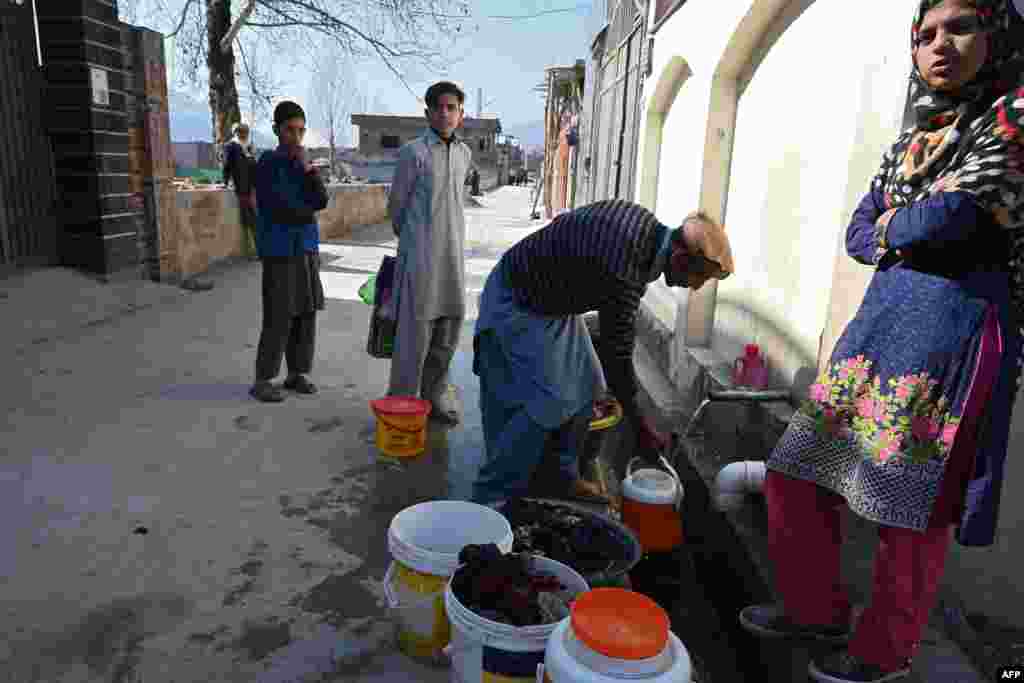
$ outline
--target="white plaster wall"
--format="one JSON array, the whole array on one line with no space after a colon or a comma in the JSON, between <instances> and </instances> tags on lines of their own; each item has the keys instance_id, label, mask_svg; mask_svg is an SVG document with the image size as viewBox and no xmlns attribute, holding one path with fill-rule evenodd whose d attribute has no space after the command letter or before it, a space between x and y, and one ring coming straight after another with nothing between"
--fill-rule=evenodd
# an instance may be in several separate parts
<instances>
[{"instance_id":1,"label":"white plaster wall","mask_svg":"<svg viewBox=\"0 0 1024 683\"><path fill-rule=\"evenodd\" d=\"M689 3L680 8L655 34L652 74L644 84L641 131L646 131L648 106L668 61L677 55L685 59L693 73L682 87L664 121L656 200L654 211L662 222L673 227L679 225L687 214L699 208L703 152L713 76L720 57L736 26L749 8L750 0L716 0L715 4ZM678 320L685 319L688 290L667 288L663 278L649 287L644 302L671 331L676 329ZM641 133L638 155L641 165L645 158L646 136ZM642 166L637 174L637 197L644 173Z\"/></svg>"},{"instance_id":2,"label":"white plaster wall","mask_svg":"<svg viewBox=\"0 0 1024 683\"><path fill-rule=\"evenodd\" d=\"M876 12L845 13L839 25L836 4L828 1L815 2L787 29L759 66L739 102L729 192L725 220L734 246L737 274L719 285L712 348L726 357L740 355L743 343L759 343L768 355L777 379L790 384L801 368L813 376L831 295L837 242L845 232L851 208L846 188L855 187L854 197L866 191L871 172L859 167L851 178L850 160L860 147L883 145L894 138L899 128L876 130L877 140L857 139L866 96L895 122L904 109L905 83L909 68L906 35L911 2L884 2L890 22L878 22ZM871 36L871 51L847 50L837 45L838 34ZM881 102L871 96L876 87L893 96Z\"/></svg>"},{"instance_id":3,"label":"white plaster wall","mask_svg":"<svg viewBox=\"0 0 1024 683\"><path fill-rule=\"evenodd\" d=\"M738 273L718 287L712 350L728 358L737 355L743 342L756 341L765 349L779 381L806 380L829 355L839 335L856 312L872 272L845 255L845 229L883 154L901 128L910 63L907 33L916 0L866 0L854 10L833 0L817 0L785 31L765 57L740 100L725 221L733 243ZM661 221L674 225L698 205L713 75L729 39L753 4L750 0L687 3L656 33L652 74L645 86L645 100L649 100L670 57L684 57L692 70L664 121L655 210ZM1024 449L1024 413L1019 401L1011 436L998 540L991 549L965 549L953 543L944 581L969 608L1024 627L1024 594L1015 547L1020 547L1024 524L1024 497L1012 495L1016 483L1024 481L1024 463L1014 455ZM667 325L686 320L686 291L669 292L661 283L651 288L645 301ZM645 102L639 159L643 163L647 143ZM666 313L666 296L679 302L676 317ZM637 184L642 183L646 172L641 166ZM676 346L683 344L677 323Z\"/></svg>"}]
</instances>

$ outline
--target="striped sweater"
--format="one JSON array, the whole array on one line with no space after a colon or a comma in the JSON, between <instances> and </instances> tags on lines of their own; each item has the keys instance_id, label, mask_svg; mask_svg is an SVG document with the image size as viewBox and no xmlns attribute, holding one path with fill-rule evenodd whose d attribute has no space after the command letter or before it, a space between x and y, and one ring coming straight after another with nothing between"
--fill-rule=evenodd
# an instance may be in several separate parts
<instances>
[{"instance_id":1,"label":"striped sweater","mask_svg":"<svg viewBox=\"0 0 1024 683\"><path fill-rule=\"evenodd\" d=\"M610 389L631 417L637 414L636 397L638 386L632 360L635 343L635 326L640 300L646 291L657 250L668 229L643 207L619 200L597 202L558 216L550 224L520 241L503 256L509 282L519 304L540 315L555 316L578 315L597 310L599 314L603 367Z\"/></svg>"}]
</instances>

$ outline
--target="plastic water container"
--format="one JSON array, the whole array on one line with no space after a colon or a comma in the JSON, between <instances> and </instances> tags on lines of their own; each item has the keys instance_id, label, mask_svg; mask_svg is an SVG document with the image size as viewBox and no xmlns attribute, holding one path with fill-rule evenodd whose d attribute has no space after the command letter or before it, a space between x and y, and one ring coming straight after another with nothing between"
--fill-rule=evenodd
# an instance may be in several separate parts
<instances>
[{"instance_id":1,"label":"plastic water container","mask_svg":"<svg viewBox=\"0 0 1024 683\"><path fill-rule=\"evenodd\" d=\"M376 418L377 425L376 442L377 446L383 454L395 457L413 457L424 452L426 445L426 433L427 419L431 411L431 402L414 397L395 396L370 401L371 408Z\"/></svg>"},{"instance_id":2,"label":"plastic water container","mask_svg":"<svg viewBox=\"0 0 1024 683\"><path fill-rule=\"evenodd\" d=\"M683 497L683 488L678 476L674 471L668 472L652 468L634 470L633 466L639 460L635 458L627 465L627 475L622 484L622 522L635 532L645 552L664 552L672 550L683 543L683 531L680 508Z\"/></svg>"},{"instance_id":3,"label":"plastic water container","mask_svg":"<svg viewBox=\"0 0 1024 683\"><path fill-rule=\"evenodd\" d=\"M573 604L570 617L562 621L549 638L546 650L542 680L546 683L617 683L625 680L652 683L690 683L692 674L690 657L682 642L670 631L669 616L654 601L638 593L616 588L599 588L580 596Z\"/></svg>"},{"instance_id":4,"label":"plastic water container","mask_svg":"<svg viewBox=\"0 0 1024 683\"><path fill-rule=\"evenodd\" d=\"M539 672L543 670L549 638L561 622L534 626L520 627L495 622L480 616L460 603L449 582L445 595L445 603L452 626L451 654L453 683L537 683ZM529 556L529 575L555 576L574 596L590 590L585 579L568 566L553 560L537 556Z\"/></svg>"},{"instance_id":5,"label":"plastic water container","mask_svg":"<svg viewBox=\"0 0 1024 683\"><path fill-rule=\"evenodd\" d=\"M393 560L384 578L384 590L396 623L399 649L412 658L434 664L446 664L447 660L443 651L450 641L450 624L444 605L444 592L450 578L459 565L458 556L465 545L495 543L503 553L510 552L514 541L512 529L507 519L492 508L463 501L432 501L406 508L393 518L388 531L388 547Z\"/></svg>"},{"instance_id":6,"label":"plastic water container","mask_svg":"<svg viewBox=\"0 0 1024 683\"><path fill-rule=\"evenodd\" d=\"M734 363L733 376L733 384L737 387L747 387L757 389L763 389L767 387L768 381L767 367L757 344L748 344L745 348L744 356L736 359Z\"/></svg>"}]
</instances>

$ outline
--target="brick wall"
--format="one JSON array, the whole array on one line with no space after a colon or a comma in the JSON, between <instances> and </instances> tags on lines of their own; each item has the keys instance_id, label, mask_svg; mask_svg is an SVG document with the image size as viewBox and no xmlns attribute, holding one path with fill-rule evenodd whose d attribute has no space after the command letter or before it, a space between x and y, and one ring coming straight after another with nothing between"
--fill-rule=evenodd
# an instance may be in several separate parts
<instances>
[{"instance_id":1,"label":"brick wall","mask_svg":"<svg viewBox=\"0 0 1024 683\"><path fill-rule=\"evenodd\" d=\"M218 263L242 257L242 230L238 205L234 192L222 189L180 191L161 186L159 198L160 242L159 260L161 281L177 282L202 273ZM342 239L348 235L352 227L387 221L387 185L334 185L329 187L330 201L328 208L317 215L322 240Z\"/></svg>"},{"instance_id":2,"label":"brick wall","mask_svg":"<svg viewBox=\"0 0 1024 683\"><path fill-rule=\"evenodd\" d=\"M62 230L59 240L60 259L63 264L106 275L138 264L138 222L141 209L133 197L128 153L129 145L125 56L116 0L39 0L37 7L49 109L46 123L53 142Z\"/></svg>"},{"instance_id":3,"label":"brick wall","mask_svg":"<svg viewBox=\"0 0 1024 683\"><path fill-rule=\"evenodd\" d=\"M126 55L126 80L129 84L127 102L131 191L135 200L145 210L139 221L138 249L144 277L155 280L159 278L159 217L158 200L161 185L167 185L174 174L174 161L169 132L169 108L162 34L143 28L125 25L122 32Z\"/></svg>"}]
</instances>

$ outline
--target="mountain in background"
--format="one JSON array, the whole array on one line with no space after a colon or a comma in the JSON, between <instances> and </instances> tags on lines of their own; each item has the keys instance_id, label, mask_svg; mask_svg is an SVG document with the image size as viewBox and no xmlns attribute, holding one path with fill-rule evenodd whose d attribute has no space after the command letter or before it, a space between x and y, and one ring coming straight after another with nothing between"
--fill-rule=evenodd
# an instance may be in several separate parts
<instances>
[{"instance_id":1,"label":"mountain in background","mask_svg":"<svg viewBox=\"0 0 1024 683\"><path fill-rule=\"evenodd\" d=\"M180 92L172 91L169 95L170 138L174 142L212 141L210 112L208 102L200 101ZM258 130L251 130L253 141L258 148L265 149L276 146L276 141L273 137Z\"/></svg>"}]
</instances>

